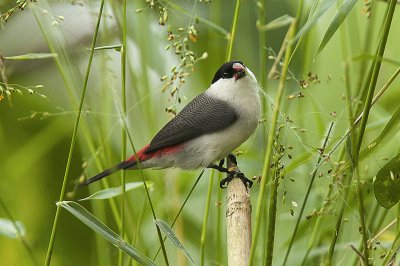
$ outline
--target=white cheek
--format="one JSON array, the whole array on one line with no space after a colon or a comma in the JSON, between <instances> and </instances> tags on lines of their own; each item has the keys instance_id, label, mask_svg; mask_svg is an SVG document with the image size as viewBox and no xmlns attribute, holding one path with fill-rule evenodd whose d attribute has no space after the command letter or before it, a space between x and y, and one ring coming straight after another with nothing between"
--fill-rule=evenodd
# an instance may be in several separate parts
<instances>
[{"instance_id":1,"label":"white cheek","mask_svg":"<svg viewBox=\"0 0 400 266\"><path fill-rule=\"evenodd\" d=\"M210 86L210 87L206 92L208 95L218 99L224 100L230 102L229 98L231 98L235 81L232 79L223 79L221 78L216 82Z\"/></svg>"}]
</instances>

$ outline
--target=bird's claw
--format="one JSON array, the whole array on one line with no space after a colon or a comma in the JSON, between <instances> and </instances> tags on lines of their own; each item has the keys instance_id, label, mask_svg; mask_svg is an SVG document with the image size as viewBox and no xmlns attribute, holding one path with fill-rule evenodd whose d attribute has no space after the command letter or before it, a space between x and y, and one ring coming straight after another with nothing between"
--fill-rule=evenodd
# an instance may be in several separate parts
<instances>
[{"instance_id":1,"label":"bird's claw","mask_svg":"<svg viewBox=\"0 0 400 266\"><path fill-rule=\"evenodd\" d=\"M227 188L227 184L234 178L236 177L240 179L242 181L246 188L251 188L253 184L253 181L252 181L245 176L237 167L237 161L235 155L229 153L228 158L228 162L233 163L233 167L227 168L223 167L224 161L224 159L220 161L218 165L214 164L211 164L207 167L210 168L215 169L223 173L227 173L227 177L222 179L220 182L220 187L223 189Z\"/></svg>"},{"instance_id":2,"label":"bird's claw","mask_svg":"<svg viewBox=\"0 0 400 266\"><path fill-rule=\"evenodd\" d=\"M236 177L238 178L242 181L246 188L251 188L253 184L253 181L252 181L245 176L244 173L236 171L228 171L228 176L220 181L220 188L224 189L227 188L227 185L232 179Z\"/></svg>"}]
</instances>

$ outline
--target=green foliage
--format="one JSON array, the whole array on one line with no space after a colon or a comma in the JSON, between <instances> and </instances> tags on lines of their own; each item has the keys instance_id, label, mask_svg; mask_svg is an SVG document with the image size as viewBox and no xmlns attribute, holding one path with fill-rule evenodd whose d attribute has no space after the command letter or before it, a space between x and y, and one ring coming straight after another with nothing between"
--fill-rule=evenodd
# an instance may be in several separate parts
<instances>
[{"instance_id":1,"label":"green foliage","mask_svg":"<svg viewBox=\"0 0 400 266\"><path fill-rule=\"evenodd\" d=\"M57 202L57 205L61 206L72 214L90 228L105 239L117 247L122 250L134 259L143 265L155 265L153 261L141 253L126 242L120 236L114 232L84 208L80 205L74 202L67 201Z\"/></svg>"},{"instance_id":2,"label":"green foliage","mask_svg":"<svg viewBox=\"0 0 400 266\"><path fill-rule=\"evenodd\" d=\"M265 25L258 25L258 29L261 31L265 31L274 30L290 25L292 22L294 18L286 14L282 16L277 18L270 22Z\"/></svg>"},{"instance_id":3,"label":"green foliage","mask_svg":"<svg viewBox=\"0 0 400 266\"><path fill-rule=\"evenodd\" d=\"M171 242L175 246L180 249L184 252L186 257L189 259L192 264L195 264L194 261L187 250L183 245L176 235L175 233L169 225L165 222L159 219L158 219L154 221L155 223L161 230Z\"/></svg>"},{"instance_id":4,"label":"green foliage","mask_svg":"<svg viewBox=\"0 0 400 266\"><path fill-rule=\"evenodd\" d=\"M324 15L328 10L336 1L337 0L324 0L318 7L318 11L311 17L307 21L304 25L297 33L293 38L292 42L294 42L307 33ZM315 1L316 4L320 1Z\"/></svg>"},{"instance_id":5,"label":"green foliage","mask_svg":"<svg viewBox=\"0 0 400 266\"><path fill-rule=\"evenodd\" d=\"M122 194L122 188L121 186L119 187L112 188L108 188L98 191L97 191L91 195L82 199L80 199L80 201L91 200L101 200L116 197ZM132 182L128 183L125 183L125 192L131 191L131 190L142 187L144 186L143 182ZM145 183L147 183L147 187L150 188L153 186L153 182L149 181Z\"/></svg>"},{"instance_id":6,"label":"green foliage","mask_svg":"<svg viewBox=\"0 0 400 266\"><path fill-rule=\"evenodd\" d=\"M318 53L320 53L324 48L334 34L346 18L350 12L357 2L357 0L345 0L341 5L337 11L334 17L330 23L321 43L318 48Z\"/></svg>"},{"instance_id":7,"label":"green foliage","mask_svg":"<svg viewBox=\"0 0 400 266\"><path fill-rule=\"evenodd\" d=\"M40 59L44 59L53 58L57 56L57 54L55 53L29 53L27 54L20 55L14 56L4 56L3 58L7 60L25 60Z\"/></svg>"},{"instance_id":8,"label":"green foliage","mask_svg":"<svg viewBox=\"0 0 400 266\"><path fill-rule=\"evenodd\" d=\"M257 133L237 150L239 167L248 177L255 176L251 191L253 234L252 261L254 265L299 265L354 265L367 255L371 264L399 263L395 253L400 244L398 216L399 132L399 35L395 34L400 25L398 9L391 1L318 0L312 1L191 1L177 0L106 1L100 16L100 1L22 1L8 0L0 2L0 175L1 179L0 238L0 265L41 265L48 253L52 265L138 265L131 257L159 265L226 264L225 223L225 190L220 190L218 178L201 178L200 170L191 172L172 169L126 171L124 175L116 174L83 189L77 188L80 181L108 168L147 144L158 130L190 100L209 86L215 71L227 58L242 60L256 76L262 89L263 113ZM89 212L76 203L80 199ZM389 6L394 15L390 21ZM279 138L272 136L278 130Z\"/></svg>"},{"instance_id":9,"label":"green foliage","mask_svg":"<svg viewBox=\"0 0 400 266\"><path fill-rule=\"evenodd\" d=\"M398 203L400 199L400 155L398 155L393 158L379 170L374 181L374 192L376 199L379 204L385 208L390 209Z\"/></svg>"}]
</instances>

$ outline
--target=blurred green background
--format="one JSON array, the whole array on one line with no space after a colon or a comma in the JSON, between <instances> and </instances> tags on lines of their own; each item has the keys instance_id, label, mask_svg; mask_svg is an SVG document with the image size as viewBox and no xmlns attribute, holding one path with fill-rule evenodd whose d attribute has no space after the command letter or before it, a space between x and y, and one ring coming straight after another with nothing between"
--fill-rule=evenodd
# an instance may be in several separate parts
<instances>
[{"instance_id":1,"label":"blurred green background","mask_svg":"<svg viewBox=\"0 0 400 266\"><path fill-rule=\"evenodd\" d=\"M0 108L0 197L13 218L24 225L26 243L34 253L35 261L31 258L21 241L0 234L0 265L32 265L44 262L65 168L80 95L99 8L99 1L46 1L28 2L24 11L16 10L0 27L0 55L5 57L35 53L49 53L53 49L59 55L55 58L28 60L4 60L2 81L20 89L23 95L13 92L9 97L3 89ZM341 0L337 2L318 21L302 39L292 59L286 84L280 123L284 126L280 138L281 143L294 148L282 160L289 169L279 188L274 264L281 265L309 180L309 174L314 168L329 123L333 120L335 127L329 143L329 148L343 136L349 126L347 118L345 82L346 67L352 91L357 92L364 74L363 64L368 65L375 51L387 3L382 1L359 1L322 52L317 53L318 46ZM207 88L215 72L225 59L227 39L223 32L229 32L233 21L235 1L214 1L209 2L177 1L155 1L168 9L166 25L159 25L159 10L150 7L147 1L128 1L127 18L127 125L136 149L142 148L172 116L165 109L171 107L179 110L195 96ZM120 52L113 49L95 51L78 134L77 148L73 154L67 189L73 201L103 188L103 184L94 184L87 188L74 191L76 182L82 175L88 177L119 161L121 148L121 73ZM262 32L256 27L258 19L262 25L286 14L295 18L299 1L254 1L242 0L240 8L232 58L241 60L254 72L262 86L265 122L261 123L256 133L240 149L239 165L249 178L261 174L273 101L278 84L276 79L266 79L287 31L287 26ZM337 152L322 166L305 210L305 215L314 214L313 219L303 219L288 265L298 265L303 256L317 216L330 185L334 187L330 205L319 213L323 222L319 232L318 245L310 254L308 265L318 265L326 254L340 201L346 201L345 219L335 255L335 264L351 265L357 256L349 245L358 245L360 238L356 195L353 189L348 199L342 197L343 176L330 172L337 162ZM118 249L99 237L68 212L62 209L51 265L117 265ZM200 172L170 170L144 170L145 178L155 183L150 191L158 218L171 223ZM376 217L382 220L382 228L397 216L397 210L387 211L377 205L372 188L372 180L376 173L387 161L399 152L397 123L391 135L363 159L361 169L368 221ZM135 247L152 259L159 246L150 211L143 188L127 193L128 203L125 220L129 241L136 238ZM174 229L196 262L200 262L200 237L210 173L208 169L196 187ZM189 48L198 59L206 52L208 57L185 69L189 74L176 94L171 96L170 91L174 85L162 92L164 83L159 79L181 62L180 56L164 47L172 42L167 40L169 30L178 35L180 29L192 25L197 29L197 41L189 40ZM226 261L224 223L225 191L219 189L219 179L214 177L205 248L205 265L225 265ZM400 83L398 78L372 109L364 142L364 147L377 137L399 105ZM122 1L106 1L96 47L121 44ZM397 9L393 20L384 59L378 80L377 90L381 88L399 66L400 17ZM107 199L81 203L117 233L118 229ZM373 254L376 264L396 235L394 230L387 230ZM172 266L189 264L182 253L167 241L167 250ZM298 29L306 22L313 4L319 1L304 1ZM255 265L263 265L265 237L258 239ZM17 4L7 0L0 3L0 10L2 14ZM127 171L127 181L142 181L139 172ZM120 175L116 174L107 179L112 186L120 185ZM252 204L256 203L259 187L256 183L251 190ZM11 219L6 210L0 206L0 218ZM365 2L372 3L371 18L367 17L365 10L368 6ZM301 88L299 81L309 81L309 87ZM155 263L165 263L159 254ZM128 141L127 150L130 155L133 149ZM260 231L265 234L265 220ZM380 227L369 233L374 236ZM123 263L129 264L127 256Z\"/></svg>"}]
</instances>

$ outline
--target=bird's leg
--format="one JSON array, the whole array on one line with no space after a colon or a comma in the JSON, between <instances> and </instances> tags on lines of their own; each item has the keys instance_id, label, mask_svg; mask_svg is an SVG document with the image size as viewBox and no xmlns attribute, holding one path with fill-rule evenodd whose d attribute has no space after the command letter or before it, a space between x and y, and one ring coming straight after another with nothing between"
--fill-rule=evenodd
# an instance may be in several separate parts
<instances>
[{"instance_id":1,"label":"bird's leg","mask_svg":"<svg viewBox=\"0 0 400 266\"><path fill-rule=\"evenodd\" d=\"M236 177L240 179L247 189L247 187L251 188L253 184L253 182L244 175L237 166L237 161L235 155L231 154L229 154L227 160L228 167L226 173L228 174L227 177L221 180L220 185L221 188L227 188L227 184L234 178Z\"/></svg>"},{"instance_id":2,"label":"bird's leg","mask_svg":"<svg viewBox=\"0 0 400 266\"><path fill-rule=\"evenodd\" d=\"M206 167L209 168L210 168L218 170L220 172L227 173L229 172L228 169L223 167L224 161L225 160L221 160L218 165L214 164L211 164Z\"/></svg>"}]
</instances>

